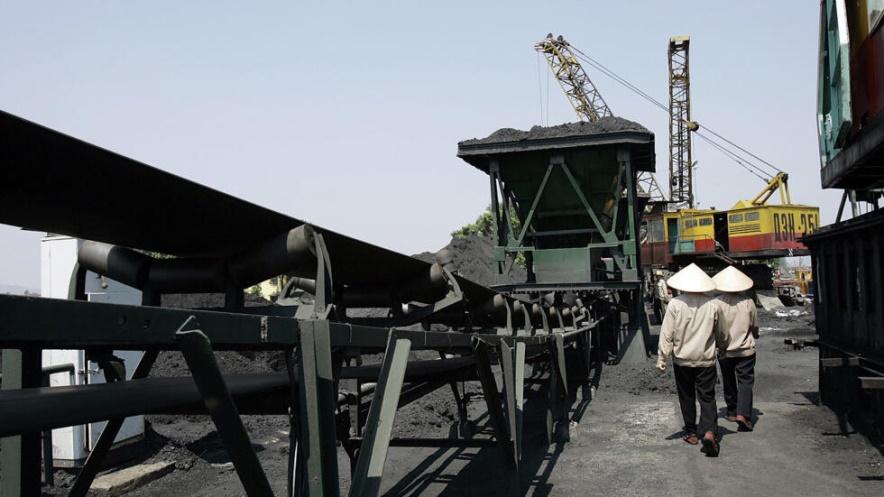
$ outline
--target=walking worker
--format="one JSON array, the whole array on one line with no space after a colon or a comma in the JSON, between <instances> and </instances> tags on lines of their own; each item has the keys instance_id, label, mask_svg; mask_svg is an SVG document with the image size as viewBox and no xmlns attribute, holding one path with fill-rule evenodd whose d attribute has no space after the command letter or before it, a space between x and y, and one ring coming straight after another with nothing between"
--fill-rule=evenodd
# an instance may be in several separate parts
<instances>
[{"instance_id":1,"label":"walking worker","mask_svg":"<svg viewBox=\"0 0 884 497\"><path fill-rule=\"evenodd\" d=\"M661 327L658 352L657 370L665 372L666 362L671 356L684 425L684 441L692 445L702 442L702 450L708 457L716 457L719 452L719 442L717 436L717 410L715 398L716 371L715 362L717 345L723 351L726 347L726 337L717 325L718 306L714 298L708 292L715 290L715 283L704 271L694 264L690 264L667 280L667 285L682 293L669 302ZM700 405L700 416L698 425L696 406L698 400ZM698 439L698 434L702 434L702 439Z\"/></svg>"},{"instance_id":2,"label":"walking worker","mask_svg":"<svg viewBox=\"0 0 884 497\"><path fill-rule=\"evenodd\" d=\"M726 420L738 422L738 431L751 431L753 427L752 419L754 371L756 361L757 309L752 298L744 293L753 287L753 280L733 266L729 266L713 277L717 291L722 292L716 299L720 308L720 326L728 336L728 345L719 358L725 402L727 407Z\"/></svg>"}]
</instances>

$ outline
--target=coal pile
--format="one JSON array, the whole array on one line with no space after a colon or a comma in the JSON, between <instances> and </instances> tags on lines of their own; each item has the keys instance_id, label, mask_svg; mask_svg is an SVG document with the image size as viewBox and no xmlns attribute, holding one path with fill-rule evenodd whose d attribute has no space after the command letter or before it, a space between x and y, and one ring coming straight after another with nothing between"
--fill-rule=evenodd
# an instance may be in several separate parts
<instances>
[{"instance_id":1,"label":"coal pile","mask_svg":"<svg viewBox=\"0 0 884 497\"><path fill-rule=\"evenodd\" d=\"M237 351L220 351L215 353L215 357L221 371L225 374L251 374L270 373L284 370L285 366L283 353L277 351L269 352ZM182 309L213 309L222 308L224 304L224 293L203 293L201 294L167 294L162 296L162 307ZM164 351L159 354L157 361L151 371L151 376L164 377L189 376L190 372L181 353L176 351ZM265 306L272 304L265 299L256 295L246 294L244 298L245 307Z\"/></svg>"},{"instance_id":2,"label":"coal pile","mask_svg":"<svg viewBox=\"0 0 884 497\"><path fill-rule=\"evenodd\" d=\"M475 138L459 142L458 146L464 146L514 142L591 135L628 131L651 132L639 123L619 117L609 116L594 122L582 122L566 123L554 126L534 126L527 131L510 128L501 128L485 138L479 139Z\"/></svg>"},{"instance_id":3,"label":"coal pile","mask_svg":"<svg viewBox=\"0 0 884 497\"><path fill-rule=\"evenodd\" d=\"M447 251L452 255L452 264L453 272L467 279L484 286L489 286L499 283L521 283L526 281L527 275L525 268L515 263L504 281L496 281L497 271L494 253L494 242L491 238L475 235L468 235L463 237L456 237L445 247L438 252ZM427 262L434 262L436 254L429 252L414 255L414 257Z\"/></svg>"}]
</instances>

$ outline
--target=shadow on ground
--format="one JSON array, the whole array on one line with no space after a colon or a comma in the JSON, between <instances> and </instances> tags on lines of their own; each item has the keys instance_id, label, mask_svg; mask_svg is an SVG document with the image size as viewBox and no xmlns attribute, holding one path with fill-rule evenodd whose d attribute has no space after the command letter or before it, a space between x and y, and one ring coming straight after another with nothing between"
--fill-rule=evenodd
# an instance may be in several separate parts
<instances>
[{"instance_id":1,"label":"shadow on ground","mask_svg":"<svg viewBox=\"0 0 884 497\"><path fill-rule=\"evenodd\" d=\"M422 495L430 485L445 485L439 495L444 497L529 495L543 497L551 494L554 486L548 481L567 443L549 442L546 428L549 390L547 384L548 372L535 368L536 373L526 380L525 401L523 415L522 457L518 473L506 469L502 452L496 446L478 449L450 448L438 448L395 482L384 494L388 497ZM593 392L600 379L602 365L594 369L591 381L584 385L569 385L568 418L570 423L580 423L592 399ZM492 430L485 417L477 438L491 438ZM514 485L518 485L518 492L512 492Z\"/></svg>"}]
</instances>

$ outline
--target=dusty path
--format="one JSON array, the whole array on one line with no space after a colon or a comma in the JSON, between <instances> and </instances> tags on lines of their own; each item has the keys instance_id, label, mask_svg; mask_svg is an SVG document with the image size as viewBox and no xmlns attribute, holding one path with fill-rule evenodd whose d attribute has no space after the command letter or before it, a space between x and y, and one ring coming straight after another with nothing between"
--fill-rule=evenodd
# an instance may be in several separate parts
<instances>
[{"instance_id":1,"label":"dusty path","mask_svg":"<svg viewBox=\"0 0 884 497\"><path fill-rule=\"evenodd\" d=\"M645 367L621 365L603 369L600 386L580 422L571 429L572 441L562 449L543 446L541 432L532 430L526 466L535 476L522 479L522 494L534 496L554 495L569 496L597 495L612 496L768 496L788 497L835 496L884 496L884 469L881 454L859 435L841 436L835 416L828 409L816 406L817 378L817 353L815 349L794 350L783 345L783 338L812 336L811 316L790 320L766 313L759 353L756 398L758 422L754 433L737 433L735 424L722 420L722 454L717 460L704 457L697 448L684 444L678 437L682 423L671 377L654 375L651 361ZM475 451L392 449L385 472L384 489L388 495L415 495L476 496L505 495L505 475L494 468L495 455L491 450ZM719 408L724 407L719 388Z\"/></svg>"}]
</instances>

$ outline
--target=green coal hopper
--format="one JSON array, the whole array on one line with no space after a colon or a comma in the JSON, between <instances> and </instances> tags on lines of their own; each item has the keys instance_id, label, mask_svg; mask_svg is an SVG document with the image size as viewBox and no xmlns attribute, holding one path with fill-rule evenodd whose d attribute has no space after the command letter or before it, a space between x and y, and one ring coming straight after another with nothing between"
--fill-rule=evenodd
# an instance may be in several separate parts
<instances>
[{"instance_id":1,"label":"green coal hopper","mask_svg":"<svg viewBox=\"0 0 884 497\"><path fill-rule=\"evenodd\" d=\"M609 117L592 123L582 122L549 127L535 127L528 131L504 128L483 139L466 140L458 144L458 157L489 175L491 190L491 209L496 221L498 275L505 275L518 254L523 254L529 277L524 288L549 287L578 289L638 281L638 254L637 223L647 198L636 189L636 178L638 171L655 171L654 134L639 124L621 118Z\"/></svg>"}]
</instances>

